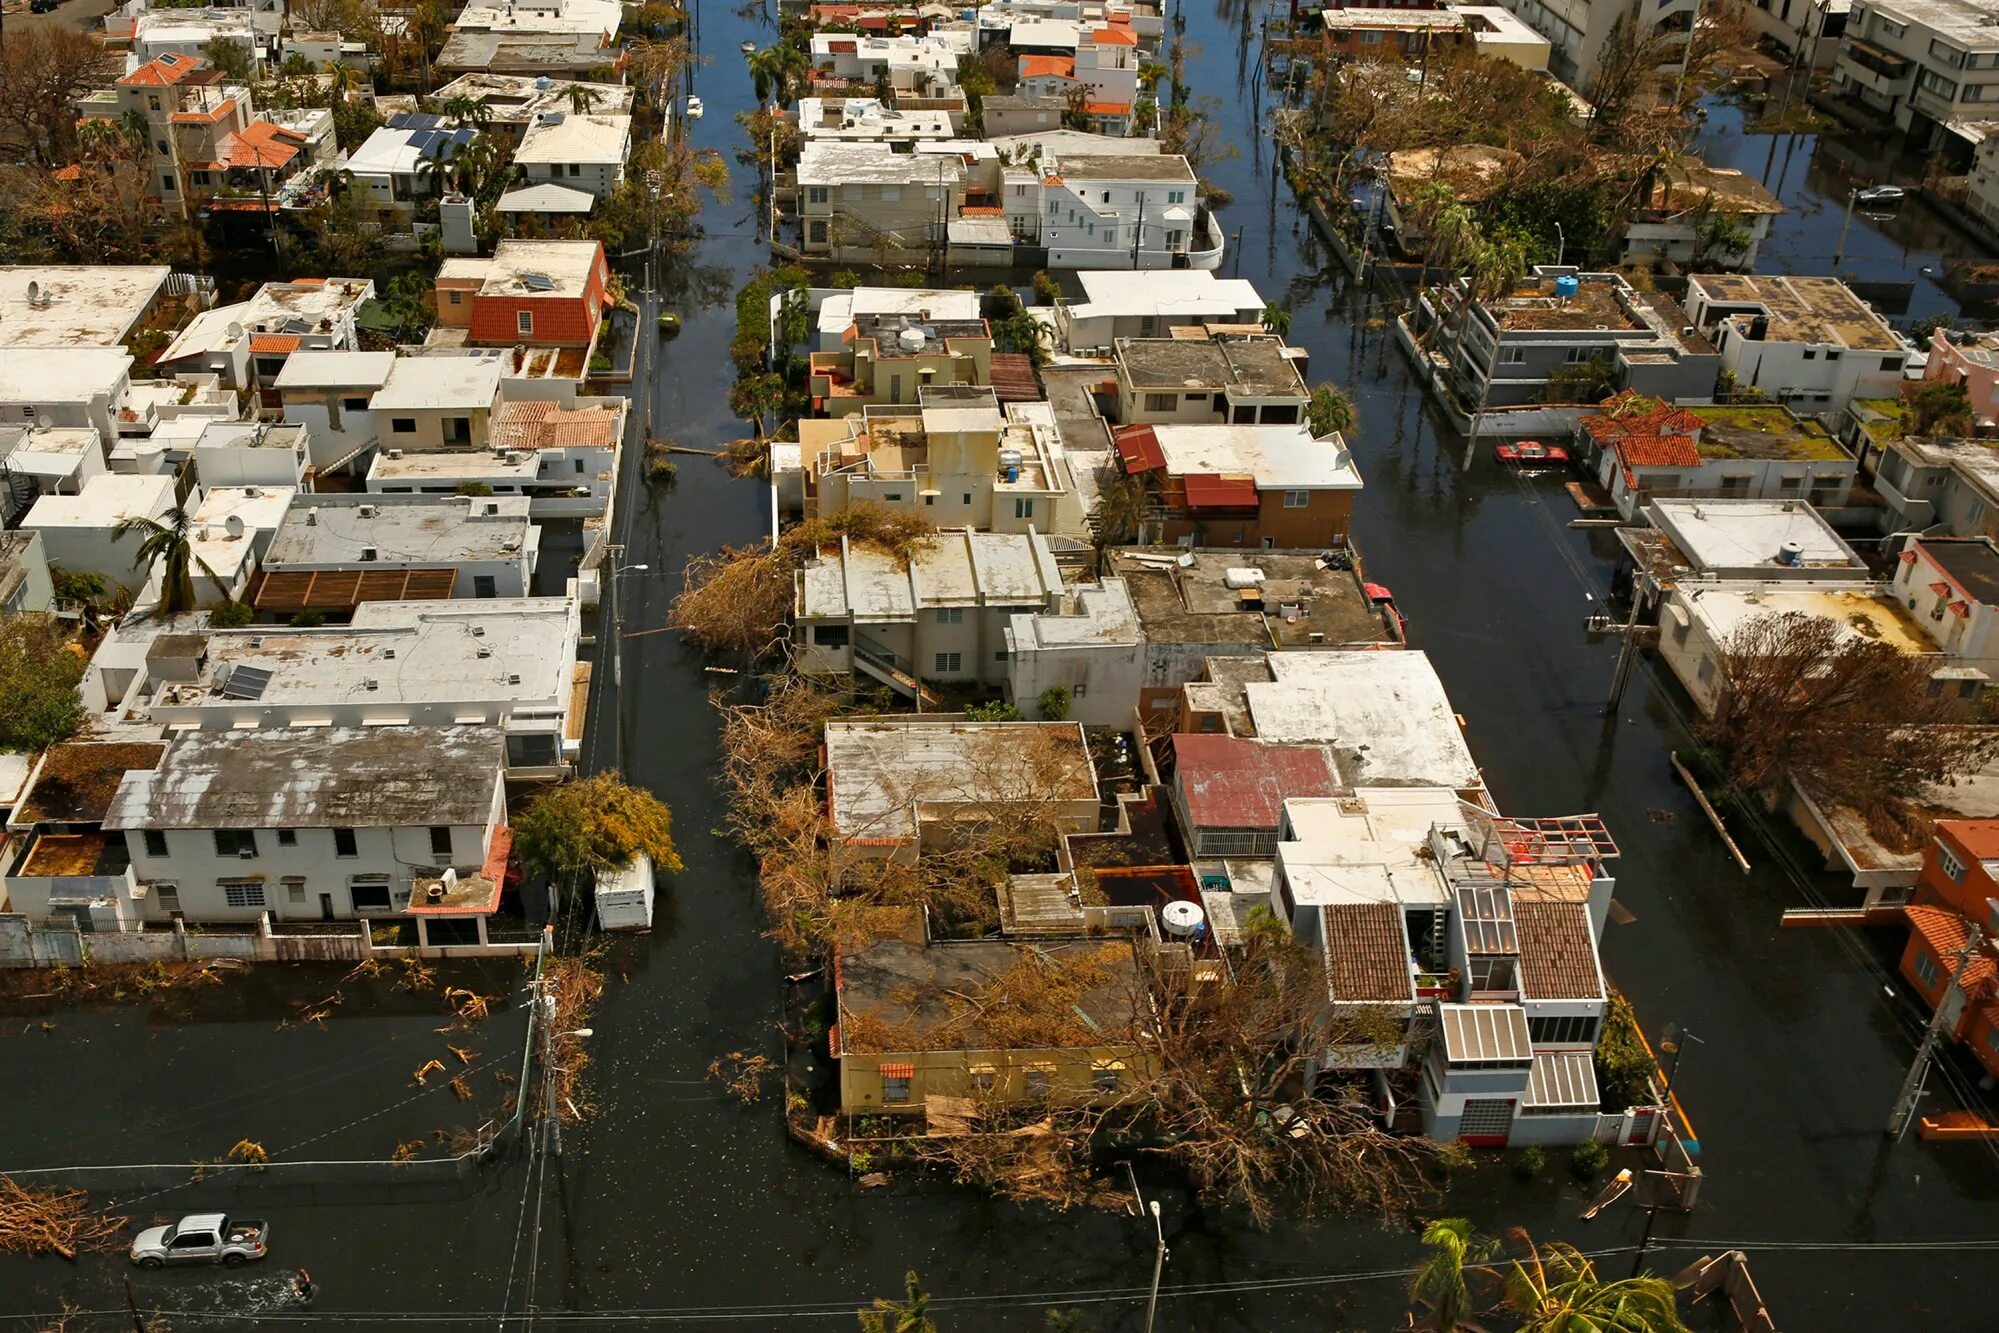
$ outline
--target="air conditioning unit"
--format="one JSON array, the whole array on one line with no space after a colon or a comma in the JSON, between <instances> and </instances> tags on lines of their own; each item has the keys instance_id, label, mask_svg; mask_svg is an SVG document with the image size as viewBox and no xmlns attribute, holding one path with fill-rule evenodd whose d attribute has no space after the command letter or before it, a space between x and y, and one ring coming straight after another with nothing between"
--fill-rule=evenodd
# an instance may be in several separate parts
<instances>
[{"instance_id":1,"label":"air conditioning unit","mask_svg":"<svg viewBox=\"0 0 1999 1333\"><path fill-rule=\"evenodd\" d=\"M257 855L255 848L247 846L239 849L238 855L240 859L246 860L255 859Z\"/></svg>"}]
</instances>

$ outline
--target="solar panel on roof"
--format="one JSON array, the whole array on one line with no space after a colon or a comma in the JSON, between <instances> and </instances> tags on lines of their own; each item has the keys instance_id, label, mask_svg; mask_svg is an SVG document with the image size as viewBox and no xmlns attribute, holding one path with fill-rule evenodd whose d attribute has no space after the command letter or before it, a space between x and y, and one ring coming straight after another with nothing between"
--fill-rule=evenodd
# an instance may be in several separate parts
<instances>
[{"instance_id":1,"label":"solar panel on roof","mask_svg":"<svg viewBox=\"0 0 1999 1333\"><path fill-rule=\"evenodd\" d=\"M520 275L523 285L533 291L555 291L555 284L549 276L544 274L529 272Z\"/></svg>"},{"instance_id":2,"label":"solar panel on roof","mask_svg":"<svg viewBox=\"0 0 1999 1333\"><path fill-rule=\"evenodd\" d=\"M230 673L223 690L224 697L245 700L260 699L274 675L270 670L248 666L236 666Z\"/></svg>"}]
</instances>

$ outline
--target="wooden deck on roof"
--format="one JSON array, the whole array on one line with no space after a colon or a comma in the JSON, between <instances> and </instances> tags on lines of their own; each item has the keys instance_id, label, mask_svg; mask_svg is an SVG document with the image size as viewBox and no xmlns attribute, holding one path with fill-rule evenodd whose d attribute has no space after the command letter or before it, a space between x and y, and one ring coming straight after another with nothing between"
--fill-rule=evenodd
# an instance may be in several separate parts
<instances>
[{"instance_id":1,"label":"wooden deck on roof","mask_svg":"<svg viewBox=\"0 0 1999 1333\"><path fill-rule=\"evenodd\" d=\"M991 386L1000 402L1031 402L1041 400L1044 395L1030 356L1024 353L1007 353L995 352L991 354L990 369Z\"/></svg>"},{"instance_id":2,"label":"wooden deck on roof","mask_svg":"<svg viewBox=\"0 0 1999 1333\"><path fill-rule=\"evenodd\" d=\"M593 664L588 661L579 661L574 666L570 691L569 710L563 733L566 741L580 742L584 732L588 700L593 672Z\"/></svg>"},{"instance_id":3,"label":"wooden deck on roof","mask_svg":"<svg viewBox=\"0 0 1999 1333\"><path fill-rule=\"evenodd\" d=\"M452 597L458 571L449 567L398 569L260 573L250 592L251 603L258 612L350 610L361 603L373 601L444 600Z\"/></svg>"}]
</instances>

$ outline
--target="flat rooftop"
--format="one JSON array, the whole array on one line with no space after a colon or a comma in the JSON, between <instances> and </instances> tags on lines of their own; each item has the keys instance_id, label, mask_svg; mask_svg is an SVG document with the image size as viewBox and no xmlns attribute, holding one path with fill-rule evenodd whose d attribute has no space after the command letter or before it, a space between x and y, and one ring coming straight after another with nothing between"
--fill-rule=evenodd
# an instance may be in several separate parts
<instances>
[{"instance_id":1,"label":"flat rooftop","mask_svg":"<svg viewBox=\"0 0 1999 1333\"><path fill-rule=\"evenodd\" d=\"M1748 406L1695 406L1684 409L1703 422L1697 445L1702 459L1743 459L1834 462L1852 461L1852 457L1824 426L1817 421L1799 417L1779 405Z\"/></svg>"},{"instance_id":2,"label":"flat rooftop","mask_svg":"<svg viewBox=\"0 0 1999 1333\"><path fill-rule=\"evenodd\" d=\"M1115 344L1119 367L1137 390L1201 388L1225 390L1235 397L1247 398L1304 397L1309 395L1294 360L1286 355L1283 342L1273 336L1240 339L1119 338Z\"/></svg>"},{"instance_id":3,"label":"flat rooftop","mask_svg":"<svg viewBox=\"0 0 1999 1333\"><path fill-rule=\"evenodd\" d=\"M1247 475L1254 478L1258 490L1359 490L1362 483L1352 452L1338 435L1318 440L1304 423L1286 425L1178 424L1163 423L1130 429L1152 432L1171 475L1205 474L1226 476Z\"/></svg>"},{"instance_id":4,"label":"flat rooftop","mask_svg":"<svg viewBox=\"0 0 1999 1333\"><path fill-rule=\"evenodd\" d=\"M1082 585L1064 593L1053 611L1013 615L1007 630L1009 652L1019 653L1043 650L1131 645L1144 641L1138 615L1123 579L1105 578L1100 585Z\"/></svg>"},{"instance_id":5,"label":"flat rooftop","mask_svg":"<svg viewBox=\"0 0 1999 1333\"><path fill-rule=\"evenodd\" d=\"M98 396L109 397L130 371L134 359L121 347L90 347L36 348L11 346L0 360L0 406L82 403Z\"/></svg>"},{"instance_id":6,"label":"flat rooftop","mask_svg":"<svg viewBox=\"0 0 1999 1333\"><path fill-rule=\"evenodd\" d=\"M31 529L75 528L110 529L129 517L153 518L165 512L173 504L174 478L161 474L137 475L101 473L90 478L79 495L42 495L30 509L22 525Z\"/></svg>"},{"instance_id":7,"label":"flat rooftop","mask_svg":"<svg viewBox=\"0 0 1999 1333\"><path fill-rule=\"evenodd\" d=\"M373 389L385 384L398 359L394 352L369 352L302 349L289 356L273 385L277 390L296 389L363 387Z\"/></svg>"},{"instance_id":8,"label":"flat rooftop","mask_svg":"<svg viewBox=\"0 0 1999 1333\"><path fill-rule=\"evenodd\" d=\"M1371 603L1354 571L1323 565L1317 553L1159 547L1121 549L1111 568L1125 583L1148 641L1258 648L1393 644L1401 642L1388 613ZM1227 587L1230 569L1255 569L1265 575L1255 590ZM1182 567L1176 560L1190 554L1193 563Z\"/></svg>"},{"instance_id":9,"label":"flat rooftop","mask_svg":"<svg viewBox=\"0 0 1999 1333\"><path fill-rule=\"evenodd\" d=\"M1081 270L1072 275L1083 292L1082 300L1066 304L1072 318L1144 315L1171 318L1199 318L1261 312L1265 302L1249 280L1217 278L1210 270L1189 269L1185 270Z\"/></svg>"},{"instance_id":10,"label":"flat rooftop","mask_svg":"<svg viewBox=\"0 0 1999 1333\"><path fill-rule=\"evenodd\" d=\"M922 319L909 315L868 314L855 317L852 326L854 339L874 342L878 355L885 357L935 356L946 352L946 339L982 339L990 336L986 322L981 318L951 319L936 318ZM918 343L913 335L921 336L922 342Z\"/></svg>"},{"instance_id":11,"label":"flat rooftop","mask_svg":"<svg viewBox=\"0 0 1999 1333\"><path fill-rule=\"evenodd\" d=\"M962 182L967 172L962 160L951 155L895 153L886 141L840 142L811 138L802 147L796 175L801 185L841 186L855 184L913 185L939 188Z\"/></svg>"},{"instance_id":12,"label":"flat rooftop","mask_svg":"<svg viewBox=\"0 0 1999 1333\"><path fill-rule=\"evenodd\" d=\"M1763 616L1796 612L1829 620L1841 627L1842 637L1857 636L1887 644L1909 654L1932 654L1937 646L1886 584L1868 583L1809 586L1741 580L1707 584L1697 601L1680 600L1690 613L1703 622L1712 641L1721 642L1750 620Z\"/></svg>"},{"instance_id":13,"label":"flat rooftop","mask_svg":"<svg viewBox=\"0 0 1999 1333\"><path fill-rule=\"evenodd\" d=\"M1711 207L1718 212L1746 217L1779 215L1789 210L1754 176L1736 169L1711 166L1697 158L1687 158L1661 171L1659 184L1640 211L1680 215Z\"/></svg>"},{"instance_id":14,"label":"flat rooftop","mask_svg":"<svg viewBox=\"0 0 1999 1333\"><path fill-rule=\"evenodd\" d=\"M1054 172L1066 181L1161 181L1171 183L1195 184L1196 178L1185 157L1177 154L1086 153L1060 155Z\"/></svg>"},{"instance_id":15,"label":"flat rooftop","mask_svg":"<svg viewBox=\"0 0 1999 1333\"><path fill-rule=\"evenodd\" d=\"M1418 650L1387 652L1279 653L1268 659L1273 681L1246 683L1243 691L1259 737L1271 742L1320 743L1332 746L1339 771L1352 785L1433 787L1463 790L1480 787L1482 780L1452 705L1429 658Z\"/></svg>"},{"instance_id":16,"label":"flat rooftop","mask_svg":"<svg viewBox=\"0 0 1999 1333\"><path fill-rule=\"evenodd\" d=\"M295 728L187 732L173 739L156 769L127 773L103 821L105 829L486 826L493 817L497 787L506 763L505 733L496 726Z\"/></svg>"},{"instance_id":17,"label":"flat rooftop","mask_svg":"<svg viewBox=\"0 0 1999 1333\"><path fill-rule=\"evenodd\" d=\"M411 410L473 410L492 407L498 395L504 369L499 359L481 356L431 356L398 358L385 382L373 395L370 406L376 412Z\"/></svg>"},{"instance_id":18,"label":"flat rooftop","mask_svg":"<svg viewBox=\"0 0 1999 1333\"><path fill-rule=\"evenodd\" d=\"M1275 858L1299 905L1379 903L1440 907L1450 905L1454 897L1429 844L1435 826L1457 827L1465 822L1465 805L1453 789L1413 787L1407 788L1356 788L1349 797L1287 799L1284 808L1295 839L1279 844Z\"/></svg>"},{"instance_id":19,"label":"flat rooftop","mask_svg":"<svg viewBox=\"0 0 1999 1333\"><path fill-rule=\"evenodd\" d=\"M1038 939L1030 943L960 940L925 942L894 938L842 949L838 953L840 1044L847 1052L892 1054L922 1050L978 1050L1087 1048L1123 1044L1147 993L1129 939ZM1090 982L1072 1004L1039 1012L1014 1006L981 1004L980 997L1017 969L1046 973L1050 967L1070 968Z\"/></svg>"},{"instance_id":20,"label":"flat rooftop","mask_svg":"<svg viewBox=\"0 0 1999 1333\"><path fill-rule=\"evenodd\" d=\"M380 491L383 486L434 484L469 481L511 485L535 483L541 469L538 453L465 449L459 450L405 452L402 458L390 458L385 451L378 451L367 475L371 490Z\"/></svg>"},{"instance_id":21,"label":"flat rooftop","mask_svg":"<svg viewBox=\"0 0 1999 1333\"><path fill-rule=\"evenodd\" d=\"M581 296L595 271L602 249L598 242L583 240L539 240L503 239L489 259L459 258L445 260L438 275L440 281L456 278L479 278L479 295L521 297Z\"/></svg>"},{"instance_id":22,"label":"flat rooftop","mask_svg":"<svg viewBox=\"0 0 1999 1333\"><path fill-rule=\"evenodd\" d=\"M836 290L827 294L819 310L817 328L821 336L837 336L847 331L859 318L904 316L945 321L974 321L980 318L980 298L976 292L926 288L859 287L849 290Z\"/></svg>"},{"instance_id":23,"label":"flat rooftop","mask_svg":"<svg viewBox=\"0 0 1999 1333\"><path fill-rule=\"evenodd\" d=\"M90 823L102 820L127 771L150 768L158 763L167 746L152 741L123 743L63 742L47 749L22 801L14 808L12 822L27 827L42 823Z\"/></svg>"},{"instance_id":24,"label":"flat rooftop","mask_svg":"<svg viewBox=\"0 0 1999 1333\"><path fill-rule=\"evenodd\" d=\"M168 266L134 265L97 266L0 266L0 348L115 347L121 343L155 300L171 273ZM36 300L29 300L29 284L36 287Z\"/></svg>"},{"instance_id":25,"label":"flat rooftop","mask_svg":"<svg viewBox=\"0 0 1999 1333\"><path fill-rule=\"evenodd\" d=\"M515 161L522 163L581 163L622 165L627 155L631 136L631 116L622 114L579 114L563 111L550 111L543 113L527 126L515 155Z\"/></svg>"},{"instance_id":26,"label":"flat rooftop","mask_svg":"<svg viewBox=\"0 0 1999 1333\"><path fill-rule=\"evenodd\" d=\"M1647 329L1647 325L1629 312L1619 298L1624 284L1596 275L1582 275L1577 294L1566 299L1556 295L1554 278L1532 279L1506 297L1487 303L1487 308L1505 329L1524 331L1592 331L1600 329L1629 332Z\"/></svg>"},{"instance_id":27,"label":"flat rooftop","mask_svg":"<svg viewBox=\"0 0 1999 1333\"><path fill-rule=\"evenodd\" d=\"M449 564L510 559L521 556L531 527L528 497L299 495L264 555L264 566L337 566L367 562L395 564Z\"/></svg>"},{"instance_id":28,"label":"flat rooftop","mask_svg":"<svg viewBox=\"0 0 1999 1333\"><path fill-rule=\"evenodd\" d=\"M1814 507L1802 500L1660 498L1649 503L1645 513L1695 572L1794 568L1826 570L1865 570L1865 564ZM1782 553L1794 545L1799 553L1794 567Z\"/></svg>"},{"instance_id":29,"label":"flat rooftop","mask_svg":"<svg viewBox=\"0 0 1999 1333\"><path fill-rule=\"evenodd\" d=\"M1465 144L1439 148L1403 149L1389 154L1388 182L1396 196L1412 203L1415 193L1436 182L1449 187L1461 201L1482 204L1520 174L1525 160L1513 150L1480 144ZM1409 13L1420 17L1423 13L1448 14L1461 25L1462 19L1450 11L1345 10L1327 12L1357 16L1382 15L1393 18Z\"/></svg>"},{"instance_id":30,"label":"flat rooftop","mask_svg":"<svg viewBox=\"0 0 1999 1333\"><path fill-rule=\"evenodd\" d=\"M1835 278L1744 274L1703 274L1689 276L1690 292L1702 292L1710 305L1756 307L1769 320L1765 340L1878 352L1902 352L1907 350L1885 321L1843 282Z\"/></svg>"},{"instance_id":31,"label":"flat rooftop","mask_svg":"<svg viewBox=\"0 0 1999 1333\"><path fill-rule=\"evenodd\" d=\"M573 109L570 90L581 87L589 100L589 111L600 114L630 114L636 90L627 86L572 81L546 82L534 76L474 72L465 74L437 89L433 96L441 103L464 97L481 102L488 108L495 124L524 124L542 111L567 111Z\"/></svg>"},{"instance_id":32,"label":"flat rooftop","mask_svg":"<svg viewBox=\"0 0 1999 1333\"><path fill-rule=\"evenodd\" d=\"M1989 605L1999 604L1999 551L1988 538L1928 538L1917 541L1916 546L1977 602Z\"/></svg>"},{"instance_id":33,"label":"flat rooftop","mask_svg":"<svg viewBox=\"0 0 1999 1333\"><path fill-rule=\"evenodd\" d=\"M1094 768L1081 724L1070 722L971 723L959 720L884 719L828 722L825 732L830 810L837 834L848 842L901 842L916 837L921 807L938 807L947 817L955 807L1098 800Z\"/></svg>"},{"instance_id":34,"label":"flat rooftop","mask_svg":"<svg viewBox=\"0 0 1999 1333\"><path fill-rule=\"evenodd\" d=\"M367 602L356 608L351 624L304 629L260 628L209 631L195 679L182 683L160 681L152 699L153 707L227 710L296 708L364 702L384 710L415 705L474 705L567 700L577 612L569 598L507 598L457 602ZM243 667L251 671L231 694L232 677Z\"/></svg>"},{"instance_id":35,"label":"flat rooftop","mask_svg":"<svg viewBox=\"0 0 1999 1333\"><path fill-rule=\"evenodd\" d=\"M1175 758L1175 779L1190 822L1200 828L1275 829L1280 825L1286 799L1335 795L1342 783L1324 746L1278 744L1219 734L1179 734L1170 738Z\"/></svg>"},{"instance_id":36,"label":"flat rooftop","mask_svg":"<svg viewBox=\"0 0 1999 1333\"><path fill-rule=\"evenodd\" d=\"M906 565L888 552L843 540L838 550L830 549L798 572L797 613L811 619L851 618L859 624L912 620L919 608L950 606L1043 607L1063 586L1051 551L1038 533L1012 534L962 530L943 530Z\"/></svg>"}]
</instances>

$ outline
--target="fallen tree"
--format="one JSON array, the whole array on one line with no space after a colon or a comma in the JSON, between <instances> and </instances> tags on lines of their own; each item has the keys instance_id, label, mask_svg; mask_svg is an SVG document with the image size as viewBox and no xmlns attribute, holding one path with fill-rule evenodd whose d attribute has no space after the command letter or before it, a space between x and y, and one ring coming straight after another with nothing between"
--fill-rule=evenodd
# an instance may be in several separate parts
<instances>
[{"instance_id":1,"label":"fallen tree","mask_svg":"<svg viewBox=\"0 0 1999 1333\"><path fill-rule=\"evenodd\" d=\"M0 1176L0 1253L55 1254L74 1260L80 1253L110 1249L129 1219L91 1211L85 1190L37 1190L26 1187L8 1177Z\"/></svg>"}]
</instances>

